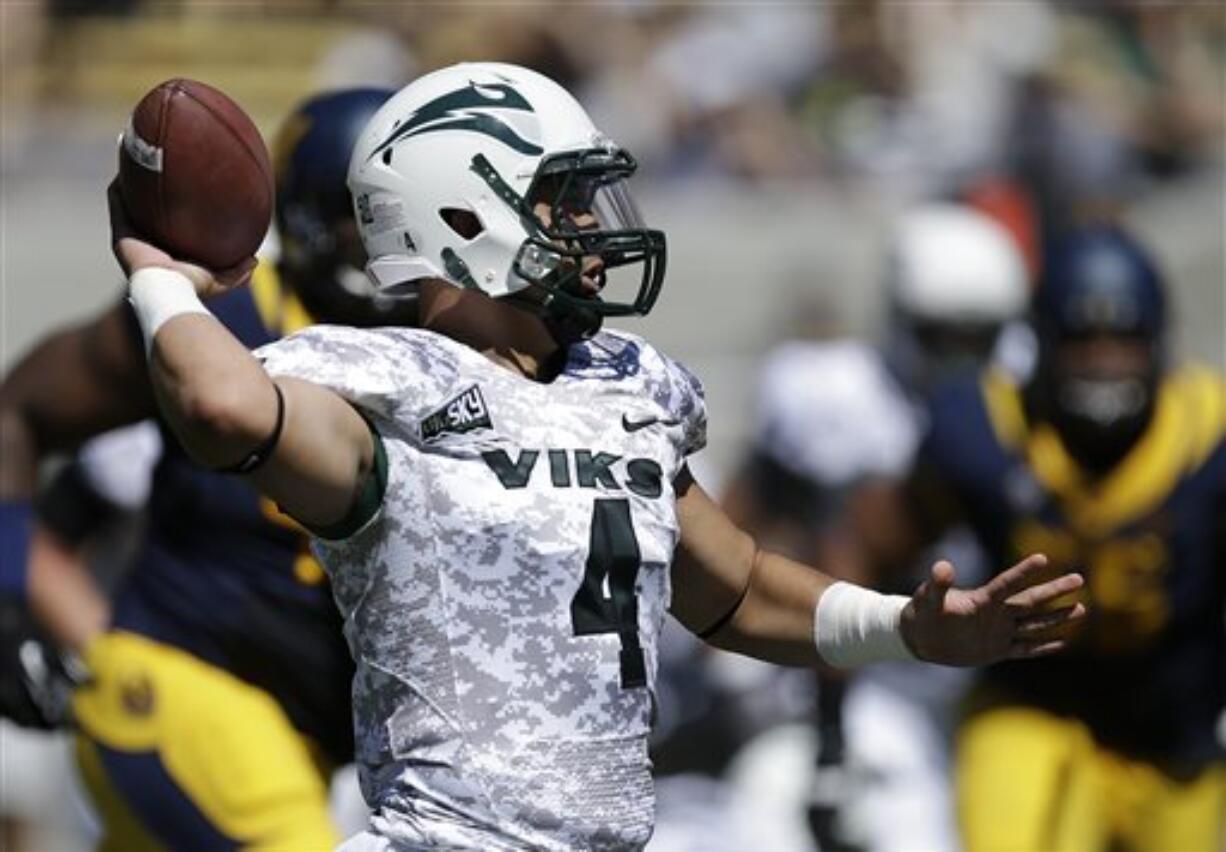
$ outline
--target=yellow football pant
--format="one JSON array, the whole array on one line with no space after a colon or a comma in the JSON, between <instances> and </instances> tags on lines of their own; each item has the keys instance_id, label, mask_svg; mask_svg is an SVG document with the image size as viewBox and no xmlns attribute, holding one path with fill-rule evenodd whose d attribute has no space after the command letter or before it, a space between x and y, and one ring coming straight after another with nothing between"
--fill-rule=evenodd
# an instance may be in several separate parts
<instances>
[{"instance_id":1,"label":"yellow football pant","mask_svg":"<svg viewBox=\"0 0 1226 852\"><path fill-rule=\"evenodd\" d=\"M1190 780L1176 780L1153 765L1121 757L1098 746L1083 723L1024 707L1002 706L972 715L958 734L957 787L959 818L967 852L1099 852L1110 848L1142 852L1221 852L1226 829L1226 766L1215 765Z\"/></svg>"},{"instance_id":2,"label":"yellow football pant","mask_svg":"<svg viewBox=\"0 0 1226 852\"><path fill-rule=\"evenodd\" d=\"M136 852L153 849L192 850L248 849L305 851L334 849L340 839L329 818L325 775L307 742L268 694L191 655L133 634L113 631L92 642L85 656L92 680L74 696L74 709L80 728L77 753L81 772L104 822L103 852Z\"/></svg>"}]
</instances>

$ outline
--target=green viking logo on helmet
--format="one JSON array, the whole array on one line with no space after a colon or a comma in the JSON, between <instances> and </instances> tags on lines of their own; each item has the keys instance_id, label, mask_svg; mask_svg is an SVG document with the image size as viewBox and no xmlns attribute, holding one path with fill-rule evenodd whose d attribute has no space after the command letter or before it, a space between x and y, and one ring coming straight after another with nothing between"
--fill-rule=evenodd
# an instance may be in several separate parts
<instances>
[{"instance_id":1,"label":"green viking logo on helmet","mask_svg":"<svg viewBox=\"0 0 1226 852\"><path fill-rule=\"evenodd\" d=\"M532 106L509 84L478 84L470 80L468 86L442 95L423 106L407 120L394 128L387 138L373 149L368 159L378 156L398 142L417 135L444 130L466 130L492 136L518 152L531 156L540 155L544 149L522 137L508 123L483 110L498 109L533 113Z\"/></svg>"}]
</instances>

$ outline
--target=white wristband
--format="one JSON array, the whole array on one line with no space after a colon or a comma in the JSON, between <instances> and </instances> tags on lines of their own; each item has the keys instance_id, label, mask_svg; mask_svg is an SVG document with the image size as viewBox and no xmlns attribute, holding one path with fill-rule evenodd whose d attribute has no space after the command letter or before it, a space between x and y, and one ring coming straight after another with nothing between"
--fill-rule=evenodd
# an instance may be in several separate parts
<instances>
[{"instance_id":1,"label":"white wristband","mask_svg":"<svg viewBox=\"0 0 1226 852\"><path fill-rule=\"evenodd\" d=\"M209 314L196 293L194 286L186 276L174 270L160 267L149 267L138 270L131 275L128 282L128 299L134 310L144 337L147 357L151 351L154 338L157 332L166 321L181 314L192 313Z\"/></svg>"},{"instance_id":2,"label":"white wristband","mask_svg":"<svg viewBox=\"0 0 1226 852\"><path fill-rule=\"evenodd\" d=\"M836 582L825 590L819 599L814 616L814 639L819 654L828 664L841 668L848 668L880 661L914 659L903 639L900 628L901 613L910 598L895 595L887 596L846 582Z\"/></svg>"}]
</instances>

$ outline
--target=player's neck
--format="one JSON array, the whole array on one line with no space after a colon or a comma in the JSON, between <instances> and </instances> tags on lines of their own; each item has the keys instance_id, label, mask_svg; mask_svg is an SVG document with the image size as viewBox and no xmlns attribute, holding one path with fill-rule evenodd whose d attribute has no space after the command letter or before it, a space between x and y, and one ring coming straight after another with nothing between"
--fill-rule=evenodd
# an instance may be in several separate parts
<instances>
[{"instance_id":1,"label":"player's neck","mask_svg":"<svg viewBox=\"0 0 1226 852\"><path fill-rule=\"evenodd\" d=\"M441 281L429 281L422 284L419 305L421 326L478 350L496 364L533 380L549 381L555 372L560 347L539 317L513 305L495 300L477 291L461 289Z\"/></svg>"}]
</instances>

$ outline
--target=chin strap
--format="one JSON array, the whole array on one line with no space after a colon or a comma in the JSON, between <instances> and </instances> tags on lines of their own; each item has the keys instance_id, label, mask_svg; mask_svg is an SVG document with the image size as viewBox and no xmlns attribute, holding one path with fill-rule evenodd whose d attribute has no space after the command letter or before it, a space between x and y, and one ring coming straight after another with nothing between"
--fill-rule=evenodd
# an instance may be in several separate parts
<instances>
[{"instance_id":1,"label":"chin strap","mask_svg":"<svg viewBox=\"0 0 1226 852\"><path fill-rule=\"evenodd\" d=\"M501 298L500 301L511 304L540 318L555 341L564 347L590 338L600 330L604 318L594 311L577 309L554 299L551 294L546 293L544 301L536 301L526 298L521 291Z\"/></svg>"},{"instance_id":2,"label":"chin strap","mask_svg":"<svg viewBox=\"0 0 1226 852\"><path fill-rule=\"evenodd\" d=\"M452 248L448 247L442 250L441 254L444 264L444 270L451 279L461 284L466 288L480 290L479 286L473 277L467 264Z\"/></svg>"},{"instance_id":3,"label":"chin strap","mask_svg":"<svg viewBox=\"0 0 1226 852\"><path fill-rule=\"evenodd\" d=\"M594 336L602 327L603 317L594 311L578 308L569 308L560 311L555 307L546 308L544 321L551 334L560 344L567 346ZM555 301L553 305L560 304Z\"/></svg>"}]
</instances>

